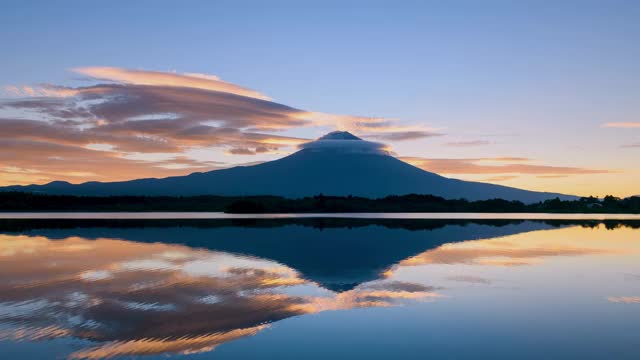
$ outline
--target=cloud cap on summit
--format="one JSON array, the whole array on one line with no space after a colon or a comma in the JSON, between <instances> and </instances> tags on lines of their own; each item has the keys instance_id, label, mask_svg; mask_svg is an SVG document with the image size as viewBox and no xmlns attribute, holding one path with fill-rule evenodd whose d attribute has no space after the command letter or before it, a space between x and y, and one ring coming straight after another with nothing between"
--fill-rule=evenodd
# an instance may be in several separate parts
<instances>
[{"instance_id":1,"label":"cloud cap on summit","mask_svg":"<svg viewBox=\"0 0 640 360\"><path fill-rule=\"evenodd\" d=\"M300 150L348 153L369 154L386 155L390 155L389 149L385 144L374 142L364 140L346 131L333 131L321 137L316 140L299 145Z\"/></svg>"}]
</instances>

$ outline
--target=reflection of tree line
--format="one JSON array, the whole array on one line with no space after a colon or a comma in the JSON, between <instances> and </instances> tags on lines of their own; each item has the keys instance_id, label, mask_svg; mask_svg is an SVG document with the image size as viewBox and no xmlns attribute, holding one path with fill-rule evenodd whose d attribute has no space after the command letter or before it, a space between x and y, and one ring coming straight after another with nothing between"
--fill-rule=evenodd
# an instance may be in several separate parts
<instances>
[{"instance_id":1,"label":"reflection of tree line","mask_svg":"<svg viewBox=\"0 0 640 360\"><path fill-rule=\"evenodd\" d=\"M541 213L640 213L640 196L621 198L607 196L602 199L587 197L574 200L561 200L557 198L531 204L500 199L469 201L465 199L447 199L431 195L416 195L390 196L376 199L348 196L327 196L321 195L296 199L291 199L275 196L214 196L210 195L177 197L167 196L82 196L38 194L21 192L0 192L0 211L168 211L217 212L224 211L232 213L271 213L356 212L485 212L518 213L526 212Z\"/></svg>"},{"instance_id":2,"label":"reflection of tree line","mask_svg":"<svg viewBox=\"0 0 640 360\"><path fill-rule=\"evenodd\" d=\"M310 227L321 230L327 228L357 228L375 225L391 229L418 230L433 230L452 225L463 226L473 224L498 227L521 224L527 222L539 223L554 227L575 226L581 226L587 228L594 228L602 224L608 229L626 227L635 229L640 228L640 220L554 220L476 219L375 219L353 218L283 218L279 219L136 219L0 219L0 231L14 232L36 229L64 229L101 227L110 228L158 228L181 227L204 228L239 227L256 228L273 228L291 225Z\"/></svg>"},{"instance_id":3,"label":"reflection of tree line","mask_svg":"<svg viewBox=\"0 0 640 360\"><path fill-rule=\"evenodd\" d=\"M280 197L249 197L235 200L226 207L225 211L231 213L306 213L371 212L461 212L484 213L488 212L507 213L640 213L640 196L631 197L622 199L612 196L607 196L602 199L594 197L584 197L574 200L551 199L536 203L526 204L520 201L510 201L502 199L479 200L471 201L464 199L446 199L438 196L413 194L398 196L390 196L374 199L349 196L325 196L321 195L296 199L291 199Z\"/></svg>"}]
</instances>

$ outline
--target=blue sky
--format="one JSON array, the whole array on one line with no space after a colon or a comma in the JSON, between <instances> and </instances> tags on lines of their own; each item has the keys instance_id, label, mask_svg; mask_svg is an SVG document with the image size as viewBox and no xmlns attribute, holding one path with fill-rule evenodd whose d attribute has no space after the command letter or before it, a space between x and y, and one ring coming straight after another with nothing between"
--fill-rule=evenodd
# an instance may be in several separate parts
<instances>
[{"instance_id":1,"label":"blue sky","mask_svg":"<svg viewBox=\"0 0 640 360\"><path fill-rule=\"evenodd\" d=\"M223 80L265 93L276 102L309 111L391 119L402 125L425 127L446 135L389 143L400 157L455 159L511 157L527 158L539 165L607 170L608 174L450 173L454 177L490 181L539 190L568 191L575 188L582 194L616 192L620 195L640 194L638 157L640 150L640 127L602 127L607 123L639 124L640 117L640 1L585 1L268 1L177 1L96 2L76 1L7 1L0 15L0 38L4 56L0 57L0 86L50 84L86 87L88 80L69 69L93 66L186 73L214 74ZM191 151L198 160L211 154L212 160L233 163L261 161L282 156L282 152L252 156L230 156L220 149ZM327 129L315 127L289 127L282 134L305 138L319 137Z\"/></svg>"}]
</instances>

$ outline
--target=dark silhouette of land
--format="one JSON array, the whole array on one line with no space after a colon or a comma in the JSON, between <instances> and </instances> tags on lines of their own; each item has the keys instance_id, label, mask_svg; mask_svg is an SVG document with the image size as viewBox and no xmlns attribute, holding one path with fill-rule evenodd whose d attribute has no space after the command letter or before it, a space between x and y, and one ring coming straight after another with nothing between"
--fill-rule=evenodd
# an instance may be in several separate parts
<instances>
[{"instance_id":1,"label":"dark silhouette of land","mask_svg":"<svg viewBox=\"0 0 640 360\"><path fill-rule=\"evenodd\" d=\"M113 182L99 182L93 181L77 184L59 181L38 185L0 187L0 191L16 191L58 195L95 196L190 196L207 195L232 197L241 196L273 195L289 198L300 198L323 194L377 198L393 195L418 194L431 194L449 199L465 198L471 200L486 200L496 198L521 201L528 204L555 198L566 200L576 200L576 196L553 193L531 191L493 184L447 178L411 165L383 151L380 144L363 140L345 132L333 132L303 146L301 150L280 159L250 166L240 166L159 179L152 178Z\"/></svg>"},{"instance_id":2,"label":"dark silhouette of land","mask_svg":"<svg viewBox=\"0 0 640 360\"><path fill-rule=\"evenodd\" d=\"M295 199L273 196L260 196L232 197L204 195L200 196L97 196L50 195L20 192L0 192L0 212L45 212L49 211L58 212L81 211L86 212L209 212L248 213L303 213L364 212L446 212L551 213L640 213L640 197L636 196L622 199L610 195L600 199L593 197L585 197L575 200L562 200L557 198L529 204L518 201L498 199L470 201L465 199L455 199L451 200L431 195L418 195L390 196L374 199L350 196L328 196L320 195Z\"/></svg>"}]
</instances>

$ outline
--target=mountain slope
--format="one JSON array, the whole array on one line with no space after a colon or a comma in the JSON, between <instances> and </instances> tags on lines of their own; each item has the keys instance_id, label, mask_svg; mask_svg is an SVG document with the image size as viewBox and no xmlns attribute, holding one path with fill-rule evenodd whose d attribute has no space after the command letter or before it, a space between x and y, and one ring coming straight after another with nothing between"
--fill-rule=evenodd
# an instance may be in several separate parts
<instances>
[{"instance_id":1,"label":"mountain slope","mask_svg":"<svg viewBox=\"0 0 640 360\"><path fill-rule=\"evenodd\" d=\"M2 188L1 190L31 191L52 194L97 195L177 195L183 196L208 194L215 195L276 195L295 198L319 194L332 195L350 195L368 197L379 197L412 193L437 195L446 198L465 198L471 200L498 198L528 202L535 202L558 196L565 199L574 197L559 194L534 192L497 185L449 179L423 170L401 161L380 150L380 145L359 139L351 134L340 133L336 137L327 136L303 146L302 150L281 159L252 166L240 166L232 168L161 179L141 179L129 181L105 183L92 182L76 185L63 182L56 182L44 185L15 186Z\"/></svg>"}]
</instances>

